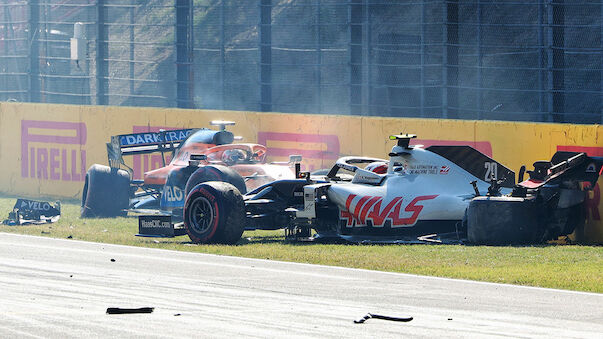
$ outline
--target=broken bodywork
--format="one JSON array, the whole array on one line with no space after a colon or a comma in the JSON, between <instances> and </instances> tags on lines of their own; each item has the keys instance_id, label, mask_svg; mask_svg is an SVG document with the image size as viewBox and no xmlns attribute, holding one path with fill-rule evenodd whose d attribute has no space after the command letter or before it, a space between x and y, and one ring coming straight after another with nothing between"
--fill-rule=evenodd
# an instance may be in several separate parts
<instances>
[{"instance_id":1,"label":"broken bodywork","mask_svg":"<svg viewBox=\"0 0 603 339\"><path fill-rule=\"evenodd\" d=\"M408 146L413 135L397 135L390 138L398 142L389 154L389 160L363 157L341 157L326 176L317 177L297 172L296 179L278 180L241 195L228 184L201 183L193 188L186 197L184 212L184 228L194 242L236 242L244 229L285 229L288 236L298 239L309 239L313 229L316 233L313 239L335 239L365 243L442 242L442 235L452 235L456 243L466 241L480 244L533 243L555 238L570 233L584 221L580 213L583 206L586 190L592 187L601 173L603 158L588 157L585 153L557 152L550 162L537 162L528 180L523 181L524 169L520 171L520 183L515 185L515 173L496 161L468 146L431 146L427 148Z\"/></svg>"},{"instance_id":2,"label":"broken bodywork","mask_svg":"<svg viewBox=\"0 0 603 339\"><path fill-rule=\"evenodd\" d=\"M44 201L38 201L22 198L18 198L12 210L9 214L8 218L3 221L3 224L8 225L40 224L49 223L53 223L59 220L61 213L61 205L59 201L52 203Z\"/></svg>"},{"instance_id":3,"label":"broken bodywork","mask_svg":"<svg viewBox=\"0 0 603 339\"><path fill-rule=\"evenodd\" d=\"M87 171L82 198L82 217L104 217L125 216L128 212L147 213L172 216L176 220L181 219L186 196L195 185L208 181L223 181L232 184L243 194L261 185L280 179L294 178L293 163L301 161L301 156L290 156L290 163L266 163L267 148L263 145L248 143L234 144L235 136L225 127L235 123L226 121L215 121L211 124L219 126L219 130L205 129L187 129L129 134L113 136L107 146L109 166L95 164ZM144 173L143 180L133 180L133 171L124 160L124 156L146 154L160 153L162 157L163 167Z\"/></svg>"}]
</instances>

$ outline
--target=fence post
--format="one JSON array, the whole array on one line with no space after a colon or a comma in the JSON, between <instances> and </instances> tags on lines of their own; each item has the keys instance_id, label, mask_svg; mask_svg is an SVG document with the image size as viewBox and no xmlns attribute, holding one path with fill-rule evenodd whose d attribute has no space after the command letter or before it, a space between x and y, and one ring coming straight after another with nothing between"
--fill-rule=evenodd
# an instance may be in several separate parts
<instances>
[{"instance_id":1,"label":"fence post","mask_svg":"<svg viewBox=\"0 0 603 339\"><path fill-rule=\"evenodd\" d=\"M193 108L193 80L191 63L193 58L192 54L193 50L192 28L193 24L192 15L192 0L176 0L176 70L177 94L176 105L180 108Z\"/></svg>"},{"instance_id":2,"label":"fence post","mask_svg":"<svg viewBox=\"0 0 603 339\"><path fill-rule=\"evenodd\" d=\"M565 67L564 62L564 8L563 0L547 0L547 70L548 76L547 81L547 85L549 121L556 122L562 122L567 119L563 116L564 108L564 73L563 68Z\"/></svg>"},{"instance_id":3,"label":"fence post","mask_svg":"<svg viewBox=\"0 0 603 339\"><path fill-rule=\"evenodd\" d=\"M271 18L272 14L272 0L261 0L260 5L260 93L260 110L264 112L268 112L272 111L272 47L271 37L272 22Z\"/></svg>"},{"instance_id":4,"label":"fence post","mask_svg":"<svg viewBox=\"0 0 603 339\"><path fill-rule=\"evenodd\" d=\"M477 89L477 119L480 120L483 118L482 109L483 82L482 78L483 78L482 70L483 64L483 59L481 47L482 33L482 22L481 18L482 14L481 1L478 0L476 5L477 7L477 28L476 26L477 32L476 42L477 48L477 57L478 61L477 70L477 82L478 80Z\"/></svg>"},{"instance_id":5,"label":"fence post","mask_svg":"<svg viewBox=\"0 0 603 339\"><path fill-rule=\"evenodd\" d=\"M135 34L134 29L135 25L135 21L134 17L135 13L135 0L131 0L129 8L129 28L128 26L130 44L129 45L129 60L130 58L129 67L129 86L130 102L134 103L136 99L134 98L135 90L134 84L135 74L135 43L134 45L135 38Z\"/></svg>"},{"instance_id":6,"label":"fence post","mask_svg":"<svg viewBox=\"0 0 603 339\"><path fill-rule=\"evenodd\" d=\"M554 75L553 70L553 7L553 0L547 0L546 4L547 16L547 58L546 62L547 76L547 109L548 117L547 121L553 121L554 114L553 101L554 94L553 91L553 79Z\"/></svg>"},{"instance_id":7,"label":"fence post","mask_svg":"<svg viewBox=\"0 0 603 339\"><path fill-rule=\"evenodd\" d=\"M459 118L459 95L458 82L459 64L458 55L459 33L458 35L459 25L458 0L450 0L445 3L446 9L446 85L446 118Z\"/></svg>"},{"instance_id":8,"label":"fence post","mask_svg":"<svg viewBox=\"0 0 603 339\"><path fill-rule=\"evenodd\" d=\"M448 87L447 82L447 68L448 60L447 56L448 54L447 45L448 28L447 24L448 12L447 2L442 0L442 38L441 42L442 48L442 57L441 78L442 76L441 85L441 98L442 114L442 118L446 119L448 116L448 110L447 91Z\"/></svg>"},{"instance_id":9,"label":"fence post","mask_svg":"<svg viewBox=\"0 0 603 339\"><path fill-rule=\"evenodd\" d=\"M425 39L426 32L425 28L426 14L425 4L424 0L421 4L421 20L420 49L420 86L421 84L420 93L420 117L425 117L425 89L426 84L425 77L426 50L425 46L426 37Z\"/></svg>"},{"instance_id":10,"label":"fence post","mask_svg":"<svg viewBox=\"0 0 603 339\"><path fill-rule=\"evenodd\" d=\"M540 116L540 121L547 121L548 114L549 112L547 104L547 86L545 82L546 77L544 75L547 70L547 64L545 58L546 52L548 47L545 46L545 41L547 41L545 32L546 12L547 14L546 7L549 5L540 3L538 5L538 80L538 112Z\"/></svg>"},{"instance_id":11,"label":"fence post","mask_svg":"<svg viewBox=\"0 0 603 339\"><path fill-rule=\"evenodd\" d=\"M600 106L599 110L600 118L600 124L603 124L603 53L601 53L601 59L599 67L600 71ZM600 5L600 22L599 24L601 28L600 31L600 48L603 52L603 1Z\"/></svg>"},{"instance_id":12,"label":"fence post","mask_svg":"<svg viewBox=\"0 0 603 339\"><path fill-rule=\"evenodd\" d=\"M108 49L108 36L105 27L105 22L106 18L105 13L105 7L104 0L96 0L97 19L96 53L95 63L96 67L96 105L107 105L108 103L107 97L108 71L108 64L106 60Z\"/></svg>"},{"instance_id":13,"label":"fence post","mask_svg":"<svg viewBox=\"0 0 603 339\"><path fill-rule=\"evenodd\" d=\"M565 21L564 0L555 0L553 7L552 20L553 18L553 26L552 30L553 34L552 39L554 49L552 59L553 65L553 87L554 91L553 102L553 122L564 122L568 120L565 114L565 81L564 76L565 60L564 56L565 52L564 40L565 26Z\"/></svg>"},{"instance_id":14,"label":"fence post","mask_svg":"<svg viewBox=\"0 0 603 339\"><path fill-rule=\"evenodd\" d=\"M349 32L350 46L349 50L350 78L350 91L349 95L350 99L350 114L354 115L358 115L362 114L363 94L362 88L363 86L363 74L362 70L363 62L363 6L363 0L350 0L349 7Z\"/></svg>"},{"instance_id":15,"label":"fence post","mask_svg":"<svg viewBox=\"0 0 603 339\"><path fill-rule=\"evenodd\" d=\"M315 75L316 81L316 91L315 89L317 113L322 113L322 83L321 79L322 73L322 69L321 28L321 0L314 0L315 11L316 29L315 33L316 63L316 71Z\"/></svg>"},{"instance_id":16,"label":"fence post","mask_svg":"<svg viewBox=\"0 0 603 339\"><path fill-rule=\"evenodd\" d=\"M40 100L39 68L39 46L38 42L39 18L39 0L29 0L29 29L28 33L29 51L29 102L39 102Z\"/></svg>"},{"instance_id":17,"label":"fence post","mask_svg":"<svg viewBox=\"0 0 603 339\"><path fill-rule=\"evenodd\" d=\"M225 23L226 8L225 1L222 1L220 5L220 67L221 94L220 105L220 109L226 109L226 100L225 96L226 90L226 73L225 69L226 65L225 46L226 46L225 35L226 24Z\"/></svg>"}]
</instances>

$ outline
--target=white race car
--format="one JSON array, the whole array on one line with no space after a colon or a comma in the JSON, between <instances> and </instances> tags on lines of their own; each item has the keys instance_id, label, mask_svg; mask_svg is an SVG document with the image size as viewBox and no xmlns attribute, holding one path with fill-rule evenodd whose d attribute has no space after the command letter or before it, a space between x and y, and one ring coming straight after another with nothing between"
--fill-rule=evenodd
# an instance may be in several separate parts
<instances>
[{"instance_id":1,"label":"white race car","mask_svg":"<svg viewBox=\"0 0 603 339\"><path fill-rule=\"evenodd\" d=\"M184 208L184 229L195 242L235 243L245 229L276 229L285 228L288 235L297 239L310 237L312 228L316 231L315 239L339 239L363 243L395 243L428 241L445 242L452 240L457 243L466 241L481 244L535 243L571 233L584 219L582 212L586 194L583 188L593 187L601 172L603 158L588 157L585 153L557 152L550 162L535 162L535 171L528 171L530 179L523 181L524 166L520 172L520 183L515 184L515 173L499 163L469 146L431 146L427 148L408 146L413 135L394 135L389 138L397 141L387 160L363 157L341 157L325 176L315 176L297 171L296 179L274 181L243 195L230 183L204 182L193 188L187 196Z\"/></svg>"}]
</instances>

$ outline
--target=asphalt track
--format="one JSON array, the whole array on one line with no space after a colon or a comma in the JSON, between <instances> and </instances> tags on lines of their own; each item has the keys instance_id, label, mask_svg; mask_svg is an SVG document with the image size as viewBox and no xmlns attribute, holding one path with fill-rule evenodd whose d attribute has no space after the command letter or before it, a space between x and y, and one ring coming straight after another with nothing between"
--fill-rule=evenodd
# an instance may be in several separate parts
<instances>
[{"instance_id":1,"label":"asphalt track","mask_svg":"<svg viewBox=\"0 0 603 339\"><path fill-rule=\"evenodd\" d=\"M232 337L550 337L600 337L603 332L603 294L586 293L514 286L370 271L140 248L0 233L0 337L79 337ZM372 319L363 324L354 324L353 320L368 312L413 317L414 321L403 323ZM154 313L109 315L105 311L110 307L134 308L155 307Z\"/></svg>"}]
</instances>

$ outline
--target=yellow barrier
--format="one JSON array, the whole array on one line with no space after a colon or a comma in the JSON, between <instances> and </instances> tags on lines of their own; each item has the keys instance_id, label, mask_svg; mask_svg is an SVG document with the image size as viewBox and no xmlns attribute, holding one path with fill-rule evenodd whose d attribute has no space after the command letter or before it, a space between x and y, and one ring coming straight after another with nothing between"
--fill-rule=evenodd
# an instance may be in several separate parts
<instances>
[{"instance_id":1,"label":"yellow barrier","mask_svg":"<svg viewBox=\"0 0 603 339\"><path fill-rule=\"evenodd\" d=\"M0 107L0 132L2 136L0 147L0 191L17 195L79 198L86 170L93 163L107 163L105 142L113 135L155 130L162 128L207 127L211 120L220 119L237 121L237 125L230 129L237 135L241 135L246 142L256 142L268 145L270 160L285 160L289 154L303 154L305 170L329 168L340 155L363 155L385 158L392 145L385 137L393 133L406 132L418 134L415 144L469 144L516 171L524 164L529 168L534 160L550 159L557 150L585 151L594 156L603 156L603 128L599 125L580 125L513 122L338 116L201 110L35 104L1 102ZM585 228L576 237L603 243L603 203L600 192L603 184L602 178L595 189L589 193L588 210L589 219ZM141 178L143 172L161 166L161 157L154 155L132 157L129 163L136 178Z\"/></svg>"}]
</instances>

